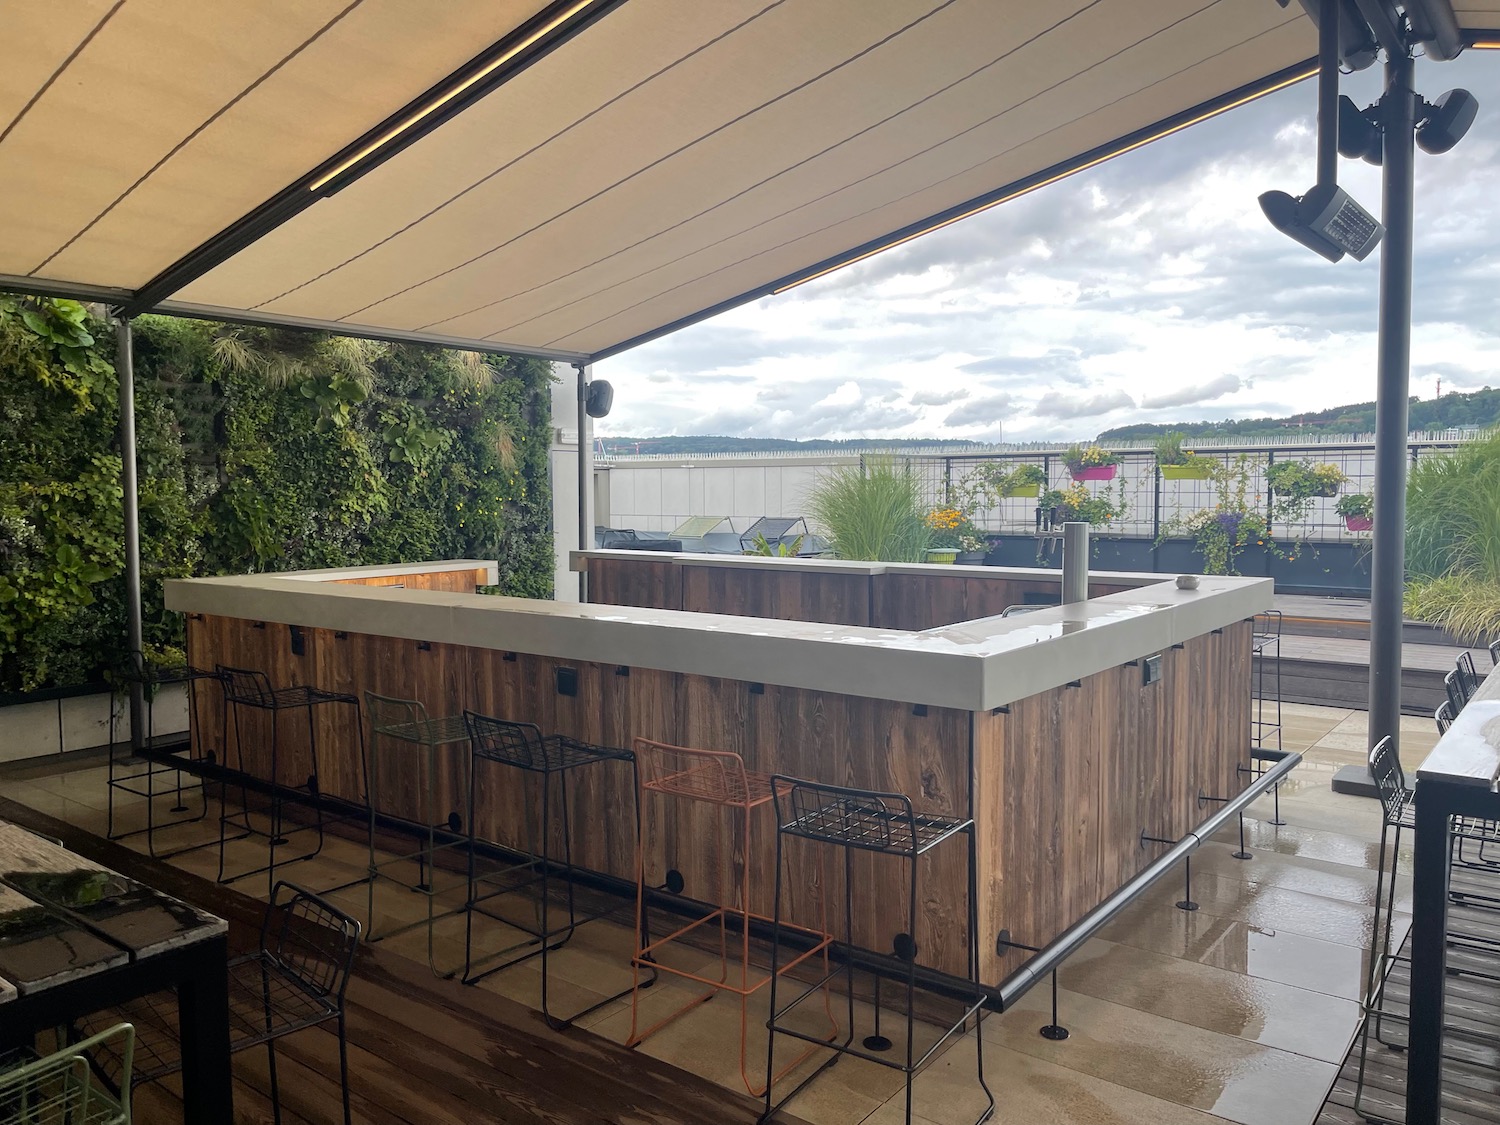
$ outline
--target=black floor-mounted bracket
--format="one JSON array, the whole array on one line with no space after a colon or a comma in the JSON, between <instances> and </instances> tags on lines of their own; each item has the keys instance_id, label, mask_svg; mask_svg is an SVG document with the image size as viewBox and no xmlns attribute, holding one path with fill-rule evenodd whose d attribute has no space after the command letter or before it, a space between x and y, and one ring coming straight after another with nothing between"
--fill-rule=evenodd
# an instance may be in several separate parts
<instances>
[{"instance_id":1,"label":"black floor-mounted bracket","mask_svg":"<svg viewBox=\"0 0 1500 1125\"><path fill-rule=\"evenodd\" d=\"M1199 910L1199 905L1192 897L1191 868L1191 855L1184 856L1185 884L1185 897L1174 904L1178 909L1188 912L1193 912ZM1142 849L1149 843L1154 843L1171 846L1176 845L1178 841L1165 838L1149 836L1143 829L1140 839Z\"/></svg>"},{"instance_id":2,"label":"black floor-mounted bracket","mask_svg":"<svg viewBox=\"0 0 1500 1125\"><path fill-rule=\"evenodd\" d=\"M1057 972L1055 968L1051 973L1051 1022L1039 1029L1039 1033L1042 1037L1052 1041L1062 1041L1068 1039L1070 1034L1067 1028L1060 1024L1058 1016L1058 993ZM996 935L996 953L1003 954L1008 949L1017 949L1033 953L1041 952L1039 948L1011 940L1009 930L1002 930Z\"/></svg>"}]
</instances>

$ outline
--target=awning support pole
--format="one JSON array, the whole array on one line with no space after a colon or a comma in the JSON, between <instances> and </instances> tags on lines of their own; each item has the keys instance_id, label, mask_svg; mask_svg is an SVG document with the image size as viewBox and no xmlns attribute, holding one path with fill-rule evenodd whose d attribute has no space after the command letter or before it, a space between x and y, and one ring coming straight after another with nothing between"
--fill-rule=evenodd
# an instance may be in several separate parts
<instances>
[{"instance_id":1,"label":"awning support pole","mask_svg":"<svg viewBox=\"0 0 1500 1125\"><path fill-rule=\"evenodd\" d=\"M576 416L577 432L578 544L579 551L591 550L594 544L591 512L592 486L592 450L588 434L589 424L587 401L589 374L588 364L574 364L576 370L577 404ZM580 568L578 572L579 590L579 602L588 602L588 580L586 570Z\"/></svg>"},{"instance_id":2,"label":"awning support pole","mask_svg":"<svg viewBox=\"0 0 1500 1125\"><path fill-rule=\"evenodd\" d=\"M1394 55L1386 62L1386 89L1380 103L1384 126L1383 219L1386 231L1381 249L1371 608L1371 636L1369 690L1369 747L1390 735L1399 747L1401 702L1405 500L1406 494L1413 231L1415 94L1413 90L1413 60L1407 55Z\"/></svg>"},{"instance_id":3,"label":"awning support pole","mask_svg":"<svg viewBox=\"0 0 1500 1125\"><path fill-rule=\"evenodd\" d=\"M143 620L134 395L133 340L131 319L121 316L116 321L116 366L119 383L118 399L123 519L123 539L126 597L127 638L131 675L128 687L131 747L138 750L143 746L146 722L143 683Z\"/></svg>"}]
</instances>

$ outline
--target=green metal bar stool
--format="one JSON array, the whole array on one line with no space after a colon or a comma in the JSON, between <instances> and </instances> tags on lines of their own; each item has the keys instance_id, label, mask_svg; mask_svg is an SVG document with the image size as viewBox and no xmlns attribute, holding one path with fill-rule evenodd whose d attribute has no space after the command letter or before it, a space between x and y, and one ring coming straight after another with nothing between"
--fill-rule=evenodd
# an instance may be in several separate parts
<instances>
[{"instance_id":1,"label":"green metal bar stool","mask_svg":"<svg viewBox=\"0 0 1500 1125\"><path fill-rule=\"evenodd\" d=\"M442 892L467 887L467 864L452 886L438 889L435 862L437 854L448 849L468 849L468 839L460 812L452 809L440 819L435 807L438 754L450 746L467 757L470 736L462 716L430 718L421 701L390 697L364 691L370 735L369 786L369 925L367 941L373 943L426 924L429 968L438 976L453 975L459 966L440 971L435 962L433 926L438 919L466 912L467 894L457 906L438 911L435 900ZM375 838L381 791L380 753L383 742L393 752L419 755L422 767L423 823L426 844L415 852L377 862ZM375 888L380 879L392 882L427 896L427 917L382 933L375 931ZM415 859L418 864L418 882L413 884L383 869ZM467 763L452 775L468 778Z\"/></svg>"},{"instance_id":2,"label":"green metal bar stool","mask_svg":"<svg viewBox=\"0 0 1500 1125\"><path fill-rule=\"evenodd\" d=\"M135 1039L133 1025L124 1022L88 1039L38 1059L27 1052L10 1056L0 1055L0 1120L26 1125L131 1125L130 1082ZM99 1049L111 1050L120 1060L123 1079L117 1089L108 1089L92 1072L90 1054Z\"/></svg>"}]
</instances>

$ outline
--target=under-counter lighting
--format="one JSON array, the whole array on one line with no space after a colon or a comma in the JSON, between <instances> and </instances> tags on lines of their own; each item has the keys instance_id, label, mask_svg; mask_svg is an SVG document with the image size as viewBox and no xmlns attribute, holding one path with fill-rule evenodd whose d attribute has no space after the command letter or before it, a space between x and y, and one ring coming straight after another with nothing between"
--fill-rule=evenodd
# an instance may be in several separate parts
<instances>
[{"instance_id":1,"label":"under-counter lighting","mask_svg":"<svg viewBox=\"0 0 1500 1125\"><path fill-rule=\"evenodd\" d=\"M1315 66L1271 86L1119 147L1082 164L1010 193L836 264L803 278L771 290L772 295L777 295L847 267L957 222L1055 183L1163 138L1297 83L1318 74Z\"/></svg>"},{"instance_id":2,"label":"under-counter lighting","mask_svg":"<svg viewBox=\"0 0 1500 1125\"><path fill-rule=\"evenodd\" d=\"M330 182L426 118L476 83L593 4L597 0L579 0L575 4L464 80L409 116L396 126L311 184L308 190L317 191Z\"/></svg>"}]
</instances>

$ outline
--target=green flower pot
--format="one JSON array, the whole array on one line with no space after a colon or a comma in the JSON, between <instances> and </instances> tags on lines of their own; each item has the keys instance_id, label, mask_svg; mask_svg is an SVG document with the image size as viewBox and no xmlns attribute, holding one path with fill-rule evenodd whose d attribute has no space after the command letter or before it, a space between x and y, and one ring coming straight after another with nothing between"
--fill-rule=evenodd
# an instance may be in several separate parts
<instances>
[{"instance_id":1,"label":"green flower pot","mask_svg":"<svg viewBox=\"0 0 1500 1125\"><path fill-rule=\"evenodd\" d=\"M935 548L927 550L927 562L938 564L954 564L959 553L956 548Z\"/></svg>"},{"instance_id":2,"label":"green flower pot","mask_svg":"<svg viewBox=\"0 0 1500 1125\"><path fill-rule=\"evenodd\" d=\"M1210 466L1206 465L1184 464L1176 465L1160 465L1161 471L1164 479L1171 480L1205 480L1210 478Z\"/></svg>"},{"instance_id":3,"label":"green flower pot","mask_svg":"<svg viewBox=\"0 0 1500 1125\"><path fill-rule=\"evenodd\" d=\"M1027 497L1034 498L1040 496L1040 484L1018 484L1006 490L1003 495L1008 498L1019 497Z\"/></svg>"}]
</instances>

